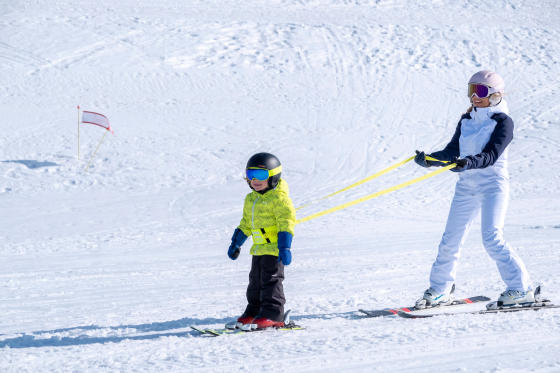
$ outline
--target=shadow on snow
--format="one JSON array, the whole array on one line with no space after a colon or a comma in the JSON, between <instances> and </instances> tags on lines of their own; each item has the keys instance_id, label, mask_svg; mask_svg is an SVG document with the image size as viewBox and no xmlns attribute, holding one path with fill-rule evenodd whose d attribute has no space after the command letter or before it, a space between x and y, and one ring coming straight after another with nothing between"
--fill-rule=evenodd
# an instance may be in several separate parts
<instances>
[{"instance_id":1,"label":"shadow on snow","mask_svg":"<svg viewBox=\"0 0 560 373\"><path fill-rule=\"evenodd\" d=\"M204 325L220 323L224 324L232 319L230 318L222 319L210 318L202 319L184 318L178 320L145 324L133 325L110 326L106 327L94 325L83 326L31 332L30 334L23 334L17 337L0 340L0 348L6 348L59 347L111 343L118 343L127 340L149 340L164 337L180 337L199 334L191 330L185 331L172 331L175 329L187 328L192 325ZM41 334L53 334L78 333L82 331L81 335L73 336L51 336L47 338L41 338ZM101 333L113 332L111 336L92 336L85 333L98 331ZM135 333L150 333L146 334L135 335Z\"/></svg>"},{"instance_id":2,"label":"shadow on snow","mask_svg":"<svg viewBox=\"0 0 560 373\"><path fill-rule=\"evenodd\" d=\"M36 169L44 167L47 167L58 166L58 164L53 162L46 161L40 162L42 161L30 160L4 160L6 161L2 161L2 163L16 163L21 164L25 166L30 169Z\"/></svg>"},{"instance_id":3,"label":"shadow on snow","mask_svg":"<svg viewBox=\"0 0 560 373\"><path fill-rule=\"evenodd\" d=\"M92 325L30 332L30 334L23 334L17 337L0 340L0 348L25 348L74 346L94 344L117 343L128 340L151 340L163 337L183 337L191 335L200 335L195 331L190 330L184 331L172 331L176 329L183 329L191 326L202 326L214 324L223 324L232 321L232 317L220 319L212 318L201 319L187 318L171 321L151 323L147 324L112 326L107 327ZM334 318L359 319L355 311L350 312L292 316L292 320L319 319L327 320ZM107 336L92 336L84 333L94 331L105 332L111 331L117 335ZM52 334L79 333L84 332L76 336L51 336L47 338L41 338L41 334ZM137 335L133 333L146 333Z\"/></svg>"}]
</instances>

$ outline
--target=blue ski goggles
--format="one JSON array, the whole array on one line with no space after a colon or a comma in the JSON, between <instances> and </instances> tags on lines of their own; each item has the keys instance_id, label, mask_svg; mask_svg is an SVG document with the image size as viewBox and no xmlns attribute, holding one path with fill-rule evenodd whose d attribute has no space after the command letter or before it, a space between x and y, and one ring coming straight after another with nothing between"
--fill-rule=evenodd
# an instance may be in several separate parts
<instances>
[{"instance_id":1,"label":"blue ski goggles","mask_svg":"<svg viewBox=\"0 0 560 373\"><path fill-rule=\"evenodd\" d=\"M271 170L260 168L250 168L246 169L246 176L248 180L251 180L256 179L262 181L266 180L271 177L277 175L282 172L282 166L279 166Z\"/></svg>"}]
</instances>

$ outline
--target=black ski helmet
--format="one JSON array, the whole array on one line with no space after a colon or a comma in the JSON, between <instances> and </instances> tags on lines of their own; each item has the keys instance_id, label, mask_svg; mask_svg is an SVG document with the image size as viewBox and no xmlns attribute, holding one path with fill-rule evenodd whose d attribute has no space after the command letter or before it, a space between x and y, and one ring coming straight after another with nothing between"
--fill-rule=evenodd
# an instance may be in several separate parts
<instances>
[{"instance_id":1,"label":"black ski helmet","mask_svg":"<svg viewBox=\"0 0 560 373\"><path fill-rule=\"evenodd\" d=\"M247 163L246 168L247 170L251 167L264 168L268 170L272 170L282 165L281 164L278 158L272 154L263 152L252 155ZM281 172L276 175L272 176L268 179L268 186L270 190L276 187L281 177ZM249 184L250 187L250 180L246 180Z\"/></svg>"}]
</instances>

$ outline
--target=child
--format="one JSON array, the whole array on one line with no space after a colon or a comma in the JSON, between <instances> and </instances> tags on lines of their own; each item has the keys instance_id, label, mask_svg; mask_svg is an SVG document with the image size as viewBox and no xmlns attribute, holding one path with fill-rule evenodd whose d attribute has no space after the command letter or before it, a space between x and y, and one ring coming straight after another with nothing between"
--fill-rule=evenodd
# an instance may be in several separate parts
<instances>
[{"instance_id":1,"label":"child","mask_svg":"<svg viewBox=\"0 0 560 373\"><path fill-rule=\"evenodd\" d=\"M480 210L483 245L489 255L495 260L501 276L506 285L506 289L498 298L497 306L513 306L517 304L531 303L535 301L528 273L522 260L506 242L503 237L503 227L509 196L508 153L507 147L513 137L513 121L508 115L507 104L502 97L504 90L504 81L497 73L489 71L479 71L471 77L468 83L468 96L471 102L471 108L461 118L450 142L443 150L429 154L435 159L455 162L457 166L451 170L460 173L446 226L430 276L430 288L425 291L423 297L417 301L417 308L450 303L453 299L453 294L457 264L460 254L460 249L472 221ZM443 163L426 160L424 152L417 151L415 162L424 167L441 166Z\"/></svg>"},{"instance_id":2,"label":"child","mask_svg":"<svg viewBox=\"0 0 560 373\"><path fill-rule=\"evenodd\" d=\"M281 177L282 166L277 157L268 153L257 153L250 158L246 167L246 180L253 191L246 196L244 204L243 215L239 227L235 230L227 255L234 261L239 255L241 246L248 236L252 236L253 244L250 251L253 256L247 291L248 304L244 313L237 320L236 326L240 327L246 324L256 324L258 329L283 326L285 297L283 292L284 266L291 263L292 257L290 249L294 232L295 220L295 210L289 195L288 185Z\"/></svg>"}]
</instances>

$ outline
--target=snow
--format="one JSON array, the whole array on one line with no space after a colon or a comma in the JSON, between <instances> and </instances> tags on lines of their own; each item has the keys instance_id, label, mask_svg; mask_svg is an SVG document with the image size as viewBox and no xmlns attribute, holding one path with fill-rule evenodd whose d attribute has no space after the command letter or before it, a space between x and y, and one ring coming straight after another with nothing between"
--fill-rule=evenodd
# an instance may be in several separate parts
<instances>
[{"instance_id":1,"label":"snow","mask_svg":"<svg viewBox=\"0 0 560 373\"><path fill-rule=\"evenodd\" d=\"M302 331L257 333L209 338L190 330L189 325L219 327L243 311L250 260L247 244L236 262L225 256L231 235L240 219L243 199L248 190L242 175L246 159L257 151L271 151L281 159L294 202L298 206L346 186L414 154L414 149L437 150L450 139L459 116L467 108L466 82L471 74L485 68L498 71L506 80L507 98L517 131L509 152L512 194L505 230L506 238L524 260L535 284L542 284L546 296L559 304L560 201L557 196L560 178L554 170L560 159L559 98L560 4L554 0L434 1L377 0L163 1L159 2L32 0L0 3L0 150L0 372L164 371L205 372L283 371L288 372L560 372L560 312L551 310L494 315L465 315L414 320L391 317L368 319L358 317L357 310L409 305L427 288L429 272L445 222L457 175L448 172L415 185L297 226L292 263L286 270L285 293L294 319L307 328ZM495 298L504 288L495 266L482 247L478 220L465 242L457 279L457 296L485 295ZM425 174L424 170L410 163L374 181L297 212L302 217ZM77 106L107 115L115 133L107 135L89 169L84 169L104 130L95 126L81 126L81 159L77 159Z\"/></svg>"}]
</instances>

